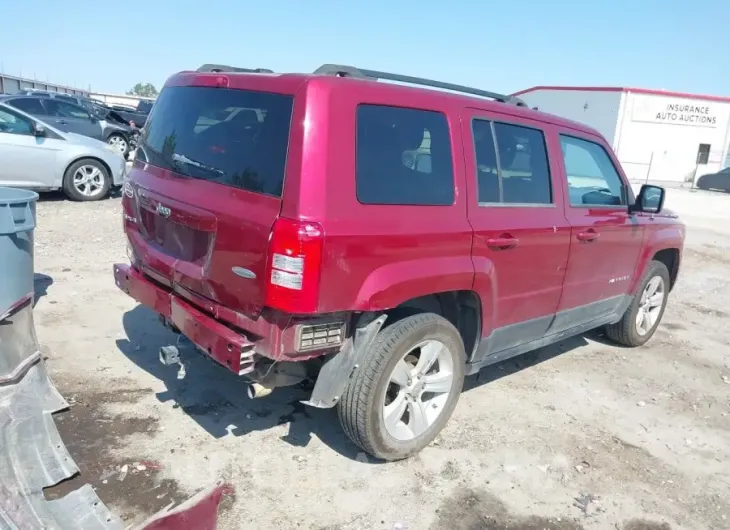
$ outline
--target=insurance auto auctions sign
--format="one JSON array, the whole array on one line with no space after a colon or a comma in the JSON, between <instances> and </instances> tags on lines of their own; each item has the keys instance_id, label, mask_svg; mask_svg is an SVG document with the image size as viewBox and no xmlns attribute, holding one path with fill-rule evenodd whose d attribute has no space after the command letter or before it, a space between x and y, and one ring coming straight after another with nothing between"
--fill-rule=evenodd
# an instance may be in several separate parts
<instances>
[{"instance_id":1,"label":"insurance auto auctions sign","mask_svg":"<svg viewBox=\"0 0 730 530\"><path fill-rule=\"evenodd\" d=\"M696 100L680 98L671 98L660 96L634 96L633 101L632 120L635 121L689 126L714 128L718 126L718 115L720 111L717 104L704 100Z\"/></svg>"}]
</instances>

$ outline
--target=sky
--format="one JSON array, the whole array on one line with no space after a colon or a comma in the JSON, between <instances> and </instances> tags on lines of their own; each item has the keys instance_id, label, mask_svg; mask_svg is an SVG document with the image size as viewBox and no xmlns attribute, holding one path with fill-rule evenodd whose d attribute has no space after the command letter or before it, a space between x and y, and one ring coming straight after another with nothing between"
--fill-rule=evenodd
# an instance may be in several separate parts
<instances>
[{"instance_id":1,"label":"sky","mask_svg":"<svg viewBox=\"0 0 730 530\"><path fill-rule=\"evenodd\" d=\"M667 0L527 0L517 1L463 0L440 1L382 0L359 1L289 0L154 0L140 1L38 0L4 3L0 36L0 69L6 73L102 92L122 93L138 82L150 82L160 89L169 75L208 63L267 68L280 72L308 72L325 63L336 63L436 79L506 93L538 85L623 86L730 96L730 0L697 0L693 3Z\"/></svg>"}]
</instances>

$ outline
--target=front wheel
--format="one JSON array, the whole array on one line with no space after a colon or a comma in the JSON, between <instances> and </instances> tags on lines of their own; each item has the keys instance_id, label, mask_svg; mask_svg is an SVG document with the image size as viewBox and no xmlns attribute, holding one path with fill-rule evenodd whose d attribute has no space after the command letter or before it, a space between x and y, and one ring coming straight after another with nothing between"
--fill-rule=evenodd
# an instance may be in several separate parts
<instances>
[{"instance_id":1,"label":"front wheel","mask_svg":"<svg viewBox=\"0 0 730 530\"><path fill-rule=\"evenodd\" d=\"M111 180L109 172L103 164L95 159L81 159L68 167L65 173L63 184L64 191L69 198L76 201L92 201L99 200L107 196L111 186Z\"/></svg>"},{"instance_id":2,"label":"front wheel","mask_svg":"<svg viewBox=\"0 0 730 530\"><path fill-rule=\"evenodd\" d=\"M125 136L118 134L111 134L107 140L108 144L118 150L121 155L126 158L130 150L129 142Z\"/></svg>"},{"instance_id":3,"label":"front wheel","mask_svg":"<svg viewBox=\"0 0 730 530\"><path fill-rule=\"evenodd\" d=\"M643 345L652 337L662 318L666 305L669 292L670 280L668 269L664 263L653 260L644 276L637 292L621 320L617 323L606 327L606 333L609 338L622 345L632 347Z\"/></svg>"},{"instance_id":4,"label":"front wheel","mask_svg":"<svg viewBox=\"0 0 730 530\"><path fill-rule=\"evenodd\" d=\"M347 387L338 406L338 414L343 428L350 439L365 451L382 460L399 460L416 454L432 441L450 418L461 393L464 378L465 354L463 342L459 333L449 321L435 314L418 314L403 319L384 329L376 338Z\"/></svg>"}]
</instances>

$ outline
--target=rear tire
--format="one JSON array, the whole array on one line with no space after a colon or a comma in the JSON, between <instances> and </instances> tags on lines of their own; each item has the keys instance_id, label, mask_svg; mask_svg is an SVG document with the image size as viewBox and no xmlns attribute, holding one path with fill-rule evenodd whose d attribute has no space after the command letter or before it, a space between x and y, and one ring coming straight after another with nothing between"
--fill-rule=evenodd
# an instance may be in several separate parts
<instances>
[{"instance_id":1,"label":"rear tire","mask_svg":"<svg viewBox=\"0 0 730 530\"><path fill-rule=\"evenodd\" d=\"M643 345L652 337L662 318L668 298L670 283L669 273L665 264L654 260L650 264L648 269L643 278L631 303L620 321L606 327L606 335L616 343L629 347L635 347Z\"/></svg>"},{"instance_id":2,"label":"rear tire","mask_svg":"<svg viewBox=\"0 0 730 530\"><path fill-rule=\"evenodd\" d=\"M95 159L85 158L75 162L68 167L65 173L63 183L63 190L69 199L82 202L99 200L104 198L108 195L111 185L111 180L109 172L101 162Z\"/></svg>"},{"instance_id":3,"label":"rear tire","mask_svg":"<svg viewBox=\"0 0 730 530\"><path fill-rule=\"evenodd\" d=\"M462 390L466 357L462 338L454 326L443 317L430 313L406 317L381 331L368 351L347 387L338 406L338 415L344 431L353 442L368 453L380 459L392 461L409 457L419 452L437 436L452 414Z\"/></svg>"}]
</instances>

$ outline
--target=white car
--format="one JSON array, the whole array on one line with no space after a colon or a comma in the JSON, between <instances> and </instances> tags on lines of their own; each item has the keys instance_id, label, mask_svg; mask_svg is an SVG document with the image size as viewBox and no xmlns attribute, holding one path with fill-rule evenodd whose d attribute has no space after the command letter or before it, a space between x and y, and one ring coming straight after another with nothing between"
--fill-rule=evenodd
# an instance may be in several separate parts
<instances>
[{"instance_id":1,"label":"white car","mask_svg":"<svg viewBox=\"0 0 730 530\"><path fill-rule=\"evenodd\" d=\"M39 191L63 190L70 199L80 201L92 201L105 198L113 187L121 186L126 170L125 160L116 148L101 141L73 133L63 132L23 112L0 102L0 186L17 187Z\"/></svg>"}]
</instances>

